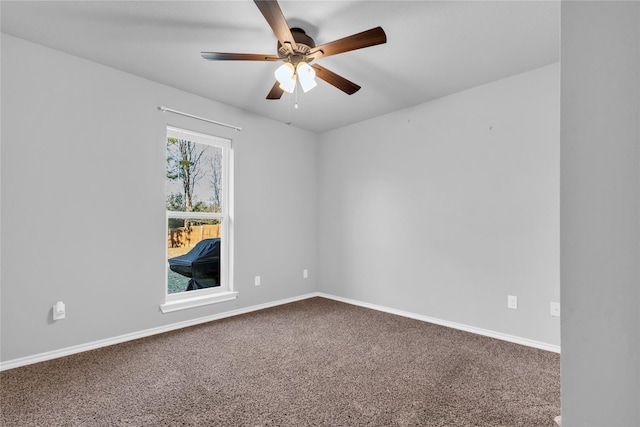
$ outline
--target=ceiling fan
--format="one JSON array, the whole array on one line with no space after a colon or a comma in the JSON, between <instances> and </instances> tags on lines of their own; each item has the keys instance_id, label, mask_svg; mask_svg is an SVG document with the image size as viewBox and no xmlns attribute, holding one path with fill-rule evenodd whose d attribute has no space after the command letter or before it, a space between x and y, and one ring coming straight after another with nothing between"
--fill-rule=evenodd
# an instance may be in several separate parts
<instances>
[{"instance_id":1,"label":"ceiling fan","mask_svg":"<svg viewBox=\"0 0 640 427\"><path fill-rule=\"evenodd\" d=\"M312 61L333 55L376 45L386 43L386 34L380 26L337 40L317 46L312 38L307 35L302 28L290 28L276 0L253 0L272 29L278 40L277 55L209 52L201 52L203 59L211 60L284 61L283 65L278 68L275 73L276 81L266 99L280 99L284 92L292 93L295 89L297 80L305 92L316 86L315 77L319 78L350 95L358 91L361 87L341 76L317 64L309 65Z\"/></svg>"}]
</instances>

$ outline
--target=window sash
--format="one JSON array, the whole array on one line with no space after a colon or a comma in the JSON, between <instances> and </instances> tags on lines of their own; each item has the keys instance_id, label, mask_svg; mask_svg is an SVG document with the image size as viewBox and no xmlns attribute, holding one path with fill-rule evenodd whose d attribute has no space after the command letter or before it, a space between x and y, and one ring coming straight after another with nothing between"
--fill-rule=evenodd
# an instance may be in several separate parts
<instances>
[{"instance_id":1,"label":"window sash","mask_svg":"<svg viewBox=\"0 0 640 427\"><path fill-rule=\"evenodd\" d=\"M168 283L168 278L165 276L165 301L170 302L200 296L210 294L215 294L225 292L232 290L229 271L231 263L229 258L230 254L229 246L230 248L229 235L230 222L227 215L208 213L188 213L193 215L184 216L184 212L167 211L167 219L172 218L205 219L211 219L213 218L221 220L220 239L221 244L220 251L220 286L209 288L173 293L169 294ZM168 259L168 247L165 252L165 259ZM167 229L167 224L164 228Z\"/></svg>"},{"instance_id":2,"label":"window sash","mask_svg":"<svg viewBox=\"0 0 640 427\"><path fill-rule=\"evenodd\" d=\"M226 219L227 215L223 208L223 213L203 212L196 212L174 211L166 211L167 218L174 218L197 219Z\"/></svg>"}]
</instances>

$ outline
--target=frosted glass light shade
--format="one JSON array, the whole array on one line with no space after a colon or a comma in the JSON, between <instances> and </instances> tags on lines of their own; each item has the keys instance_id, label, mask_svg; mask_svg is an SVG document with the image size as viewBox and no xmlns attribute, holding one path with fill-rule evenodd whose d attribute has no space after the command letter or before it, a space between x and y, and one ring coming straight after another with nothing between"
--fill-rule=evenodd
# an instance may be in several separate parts
<instances>
[{"instance_id":1,"label":"frosted glass light shade","mask_svg":"<svg viewBox=\"0 0 640 427\"><path fill-rule=\"evenodd\" d=\"M316 74L314 69L308 64L304 62L300 62L297 67L296 74L299 76L300 84L304 92L307 92L318 85L315 79Z\"/></svg>"},{"instance_id":2,"label":"frosted glass light shade","mask_svg":"<svg viewBox=\"0 0 640 427\"><path fill-rule=\"evenodd\" d=\"M280 84L280 88L289 93L293 92L295 88L296 80L295 67L290 63L285 63L276 70L274 74L276 79Z\"/></svg>"}]
</instances>

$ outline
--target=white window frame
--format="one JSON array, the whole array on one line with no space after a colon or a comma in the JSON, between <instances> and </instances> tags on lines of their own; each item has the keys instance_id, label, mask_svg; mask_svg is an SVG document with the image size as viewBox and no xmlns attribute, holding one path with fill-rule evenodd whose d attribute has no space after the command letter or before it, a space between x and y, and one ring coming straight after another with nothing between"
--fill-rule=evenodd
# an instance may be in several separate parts
<instances>
[{"instance_id":1,"label":"white window frame","mask_svg":"<svg viewBox=\"0 0 640 427\"><path fill-rule=\"evenodd\" d=\"M171 136L186 139L197 143L222 148L222 213L166 211L165 227L167 233L168 219L173 218L202 219L221 219L220 280L221 286L169 294L168 291L168 279L166 273L164 283L165 302L160 307L161 311L165 313L237 299L237 293L233 289L233 262L232 258L233 234L232 205L233 201L232 192L232 141L225 138L209 135L167 125L167 130L164 142L166 147L166 139ZM165 247L165 263L168 258L168 248Z\"/></svg>"}]
</instances>

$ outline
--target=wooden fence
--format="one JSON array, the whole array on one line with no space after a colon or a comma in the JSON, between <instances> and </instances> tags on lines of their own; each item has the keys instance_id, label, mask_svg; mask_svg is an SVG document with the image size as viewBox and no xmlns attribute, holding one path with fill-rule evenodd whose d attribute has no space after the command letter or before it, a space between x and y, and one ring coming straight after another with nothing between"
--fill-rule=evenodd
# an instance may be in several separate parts
<instances>
[{"instance_id":1,"label":"wooden fence","mask_svg":"<svg viewBox=\"0 0 640 427\"><path fill-rule=\"evenodd\" d=\"M168 248L191 247L204 239L221 237L220 223L213 225L194 225L190 227L182 227L169 229L168 234Z\"/></svg>"}]
</instances>

